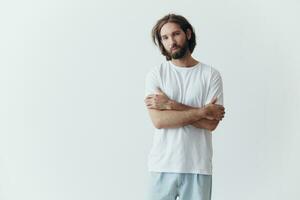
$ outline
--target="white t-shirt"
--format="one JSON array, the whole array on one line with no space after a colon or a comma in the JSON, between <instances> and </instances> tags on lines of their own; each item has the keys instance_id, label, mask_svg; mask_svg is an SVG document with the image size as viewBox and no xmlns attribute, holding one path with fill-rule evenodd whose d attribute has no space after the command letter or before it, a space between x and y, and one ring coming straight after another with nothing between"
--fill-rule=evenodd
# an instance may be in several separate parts
<instances>
[{"instance_id":1,"label":"white t-shirt","mask_svg":"<svg viewBox=\"0 0 300 200\"><path fill-rule=\"evenodd\" d=\"M205 129L197 128L191 125L187 125L179 128L169 128L155 129L152 146L148 158L148 167L149 171L163 172L186 173L207 174L212 175L212 157L213 153L212 144L212 133ZM159 88L171 99L189 106L197 107L201 107L209 103L213 97L218 97L217 104L223 105L223 92L222 79L219 72L212 67L201 62L194 66L186 68L174 65L171 61L165 61L159 66L155 67L146 74L145 89L145 96L152 94Z\"/></svg>"}]
</instances>

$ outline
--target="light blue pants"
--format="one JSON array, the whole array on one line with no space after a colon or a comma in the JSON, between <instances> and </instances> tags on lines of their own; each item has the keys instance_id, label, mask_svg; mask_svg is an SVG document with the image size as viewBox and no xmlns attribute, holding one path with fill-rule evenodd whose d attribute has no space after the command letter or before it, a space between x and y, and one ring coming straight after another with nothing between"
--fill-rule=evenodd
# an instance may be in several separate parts
<instances>
[{"instance_id":1,"label":"light blue pants","mask_svg":"<svg viewBox=\"0 0 300 200\"><path fill-rule=\"evenodd\" d=\"M179 196L179 200L211 200L212 176L212 175L197 174L187 173L180 173L158 172L150 172L149 187L149 200L176 200Z\"/></svg>"}]
</instances>

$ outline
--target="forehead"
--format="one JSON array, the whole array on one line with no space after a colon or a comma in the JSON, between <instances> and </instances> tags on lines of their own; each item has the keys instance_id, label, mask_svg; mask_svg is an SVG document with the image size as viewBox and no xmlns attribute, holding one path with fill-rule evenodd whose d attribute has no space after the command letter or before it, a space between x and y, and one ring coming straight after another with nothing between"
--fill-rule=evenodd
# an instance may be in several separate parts
<instances>
[{"instance_id":1,"label":"forehead","mask_svg":"<svg viewBox=\"0 0 300 200\"><path fill-rule=\"evenodd\" d=\"M181 29L179 25L175 23L169 22L165 24L164 24L161 29L160 34L161 36L168 35L172 33L177 31L181 31Z\"/></svg>"}]
</instances>

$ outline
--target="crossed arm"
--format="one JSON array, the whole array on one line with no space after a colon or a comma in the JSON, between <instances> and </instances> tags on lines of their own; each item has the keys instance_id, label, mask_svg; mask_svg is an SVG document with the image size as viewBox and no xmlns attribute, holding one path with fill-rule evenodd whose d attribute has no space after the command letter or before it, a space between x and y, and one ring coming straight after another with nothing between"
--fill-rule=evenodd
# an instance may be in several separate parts
<instances>
[{"instance_id":1,"label":"crossed arm","mask_svg":"<svg viewBox=\"0 0 300 200\"><path fill-rule=\"evenodd\" d=\"M183 104L170 99L161 91L156 94L148 95L145 100L151 119L153 123L156 128L174 128L183 126L187 125L191 125L197 128L201 128L206 129L212 131L218 126L220 120L224 117L225 112L223 106L215 104L217 99L213 99L211 103L206 106L198 108L199 107L194 107Z\"/></svg>"},{"instance_id":2,"label":"crossed arm","mask_svg":"<svg viewBox=\"0 0 300 200\"><path fill-rule=\"evenodd\" d=\"M189 124L197 128L201 128L206 129L211 131L215 130L219 123L219 120L213 119L210 120L206 118L201 118L196 121L192 122L193 123ZM171 106L171 107L173 110L182 111L197 109L197 107L194 107L190 106L177 102L173 100L170 100Z\"/></svg>"}]
</instances>

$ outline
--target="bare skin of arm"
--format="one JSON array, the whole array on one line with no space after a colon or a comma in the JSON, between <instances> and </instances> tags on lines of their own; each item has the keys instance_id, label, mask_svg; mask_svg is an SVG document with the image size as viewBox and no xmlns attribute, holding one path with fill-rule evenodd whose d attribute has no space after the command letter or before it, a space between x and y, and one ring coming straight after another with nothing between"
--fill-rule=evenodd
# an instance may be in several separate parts
<instances>
[{"instance_id":1,"label":"bare skin of arm","mask_svg":"<svg viewBox=\"0 0 300 200\"><path fill-rule=\"evenodd\" d=\"M201 119L196 121L190 124L191 125L197 128L201 128L206 129L210 131L214 131L218 125L219 123L222 119L218 120L211 120L204 118ZM184 110L195 109L196 107L189 106L181 103L179 103L173 100L170 100L169 103L172 110ZM210 103L214 104L215 103L217 99L215 99Z\"/></svg>"},{"instance_id":2,"label":"bare skin of arm","mask_svg":"<svg viewBox=\"0 0 300 200\"><path fill-rule=\"evenodd\" d=\"M217 99L215 98L208 104L201 108L194 107L182 104L168 98L163 92L159 90L156 94L148 95L145 99L145 103L148 109L152 120L155 126L158 124L154 123L158 120L166 123L160 123L158 127L161 128L165 128L169 126L172 127L177 124L176 128L177 127L188 125L192 125L198 128L203 128L212 131L216 128L220 120L224 117L225 112L223 106L215 104ZM179 113L180 117L186 110L188 116L193 114L193 110L197 110L201 112L199 120L184 121L184 123L178 123L174 118L177 119ZM168 118L170 114L172 118ZM165 112L167 111L174 111L172 112ZM170 124L171 121L175 123ZM172 115L177 115L175 117ZM184 116L181 117L185 118ZM191 117L194 119L196 118Z\"/></svg>"},{"instance_id":3,"label":"bare skin of arm","mask_svg":"<svg viewBox=\"0 0 300 200\"><path fill-rule=\"evenodd\" d=\"M175 110L159 110L151 108L148 108L151 119L155 127L159 129L162 128L175 128L185 126L195 122L206 117L207 114L206 114L204 109L202 108L191 109L179 111Z\"/></svg>"}]
</instances>

